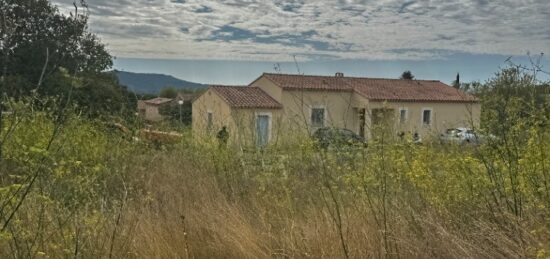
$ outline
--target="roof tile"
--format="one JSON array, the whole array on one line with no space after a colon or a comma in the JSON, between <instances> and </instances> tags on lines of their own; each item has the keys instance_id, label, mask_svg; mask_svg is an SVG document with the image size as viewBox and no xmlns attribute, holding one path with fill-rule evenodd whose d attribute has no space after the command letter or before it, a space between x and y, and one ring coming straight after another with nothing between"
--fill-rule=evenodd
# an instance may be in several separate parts
<instances>
[{"instance_id":1,"label":"roof tile","mask_svg":"<svg viewBox=\"0 0 550 259\"><path fill-rule=\"evenodd\" d=\"M277 109L282 108L282 105L262 90L256 87L242 86L229 86L215 85L209 87L220 95L231 107L240 108L273 108Z\"/></svg>"},{"instance_id":2,"label":"roof tile","mask_svg":"<svg viewBox=\"0 0 550 259\"><path fill-rule=\"evenodd\" d=\"M353 91L352 87L348 85L342 80L343 78L336 77L322 76L299 75L281 74L273 74L265 73L264 75L271 80L281 87L288 90L297 89L319 90L342 91Z\"/></svg>"},{"instance_id":3,"label":"roof tile","mask_svg":"<svg viewBox=\"0 0 550 259\"><path fill-rule=\"evenodd\" d=\"M157 105L159 105L170 102L174 99L158 97L148 100L143 101L148 104Z\"/></svg>"},{"instance_id":4,"label":"roof tile","mask_svg":"<svg viewBox=\"0 0 550 259\"><path fill-rule=\"evenodd\" d=\"M322 76L297 75L287 74L272 74L266 73L265 76L276 84L286 90L300 90L298 89L313 90L346 91L355 91L370 100L377 101L393 101L416 102L474 102L478 100L475 97L462 91L458 90L439 81L429 80L382 79L374 78L348 77Z\"/></svg>"}]
</instances>

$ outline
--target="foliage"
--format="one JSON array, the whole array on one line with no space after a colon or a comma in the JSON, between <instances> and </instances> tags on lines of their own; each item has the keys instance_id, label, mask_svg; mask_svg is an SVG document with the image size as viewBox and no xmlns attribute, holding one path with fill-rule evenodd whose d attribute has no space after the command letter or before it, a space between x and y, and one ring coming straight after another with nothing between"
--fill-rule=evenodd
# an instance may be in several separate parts
<instances>
[{"instance_id":1,"label":"foliage","mask_svg":"<svg viewBox=\"0 0 550 259\"><path fill-rule=\"evenodd\" d=\"M479 94L480 91L483 86L480 82L476 81L471 81L473 82L465 83L460 83L459 89L465 92L471 93L475 95Z\"/></svg>"},{"instance_id":2,"label":"foliage","mask_svg":"<svg viewBox=\"0 0 550 259\"><path fill-rule=\"evenodd\" d=\"M453 82L452 85L452 86L457 89L460 89L461 85L460 80L460 76L458 72L456 78Z\"/></svg>"},{"instance_id":3,"label":"foliage","mask_svg":"<svg viewBox=\"0 0 550 259\"><path fill-rule=\"evenodd\" d=\"M81 9L79 14L74 13L70 16L62 15L48 0L33 0L27 1L1 0L0 9L3 14L2 27L3 43L0 50L1 54L7 58L0 61L0 67L7 67L7 75L21 75L34 83L38 82L45 63L49 65L47 69L48 74L60 67L68 69L71 74L75 72L100 72L112 66L112 59L103 46L93 33L88 32L87 23L88 17Z\"/></svg>"},{"instance_id":4,"label":"foliage","mask_svg":"<svg viewBox=\"0 0 550 259\"><path fill-rule=\"evenodd\" d=\"M11 97L22 98L38 93L42 96L64 96L75 101L87 115L96 116L103 114L119 114L122 110L126 114L135 107L135 98L126 88L119 85L116 77L102 72L112 66L112 58L103 45L96 36L88 31L87 23L88 19L85 1L82 7L76 10L69 16L63 15L47 0L16 1L12 0L0 0L0 12L2 16L0 27L1 42L0 47L0 66L2 70L0 84L0 96L6 95Z\"/></svg>"},{"instance_id":5,"label":"foliage","mask_svg":"<svg viewBox=\"0 0 550 259\"><path fill-rule=\"evenodd\" d=\"M126 139L111 135L101 126L76 115L71 108L59 110L59 101L54 99L43 100L40 111L32 110L38 108L12 99L8 103L13 113L6 118L2 138L3 157L0 163L2 174L0 178L0 213L1 217L0 224L1 232L8 234L10 242L24 242L31 244L29 248L14 247L8 250L4 248L0 249L18 257L34 257L45 251L59 255L73 254L66 249L69 244L78 244L79 238L92 237L98 233L92 228L83 228L89 223L98 219L100 208L112 210L112 206L121 200L124 195L123 177L119 174L122 164L112 164L123 154L129 151L125 149ZM47 235L59 235L62 239L48 239ZM94 250L88 250L84 245L80 248L92 255ZM0 239L0 248L6 244L6 239Z\"/></svg>"},{"instance_id":6,"label":"foliage","mask_svg":"<svg viewBox=\"0 0 550 259\"><path fill-rule=\"evenodd\" d=\"M482 121L485 128L491 132L500 136L519 137L518 141L526 141L527 127L537 124L546 124L548 116L550 115L550 103L547 102L547 94L543 84L537 81L533 75L525 73L516 67L510 67L499 72L495 77L479 88L476 94L483 100L483 106Z\"/></svg>"},{"instance_id":7,"label":"foliage","mask_svg":"<svg viewBox=\"0 0 550 259\"><path fill-rule=\"evenodd\" d=\"M136 93L137 99L140 100L146 100L153 99L157 97L157 95L153 94L142 94Z\"/></svg>"},{"instance_id":8,"label":"foliage","mask_svg":"<svg viewBox=\"0 0 550 259\"><path fill-rule=\"evenodd\" d=\"M177 97L178 93L177 89L173 87L166 87L162 89L161 90L159 96L160 97L166 98L170 98L173 99Z\"/></svg>"},{"instance_id":9,"label":"foliage","mask_svg":"<svg viewBox=\"0 0 550 259\"><path fill-rule=\"evenodd\" d=\"M411 71L407 70L408 71L403 72L401 76L400 75L400 79L411 80L413 80L415 78Z\"/></svg>"},{"instance_id":10,"label":"foliage","mask_svg":"<svg viewBox=\"0 0 550 259\"><path fill-rule=\"evenodd\" d=\"M180 123L184 125L190 126L192 119L192 105L191 101L186 101L181 105L176 102L163 106L159 110L160 114L172 121Z\"/></svg>"}]
</instances>

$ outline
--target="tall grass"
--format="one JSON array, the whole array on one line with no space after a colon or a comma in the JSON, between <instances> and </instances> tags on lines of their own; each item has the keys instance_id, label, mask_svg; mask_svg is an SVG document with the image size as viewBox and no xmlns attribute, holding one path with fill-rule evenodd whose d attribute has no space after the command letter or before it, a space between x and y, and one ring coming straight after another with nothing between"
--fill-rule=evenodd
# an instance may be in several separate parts
<instances>
[{"instance_id":1,"label":"tall grass","mask_svg":"<svg viewBox=\"0 0 550 259\"><path fill-rule=\"evenodd\" d=\"M355 258L375 257L396 258L491 258L548 257L550 246L550 214L547 184L548 174L545 163L550 159L549 131L532 126L525 142L515 147L514 162L499 154L506 144L497 142L479 146L440 145L436 143L415 144L391 139L372 141L367 148L317 149L312 141L304 140L283 146L274 146L262 151L242 151L221 147L214 141L197 142L188 132L180 144L164 146L132 141L131 137L107 129L104 125L86 120L75 115L70 117L48 151L40 149L55 125L48 116L36 112L22 121L4 146L4 160L0 162L1 178L2 224L21 198L20 188L28 186L27 177L36 170L42 170L36 184L0 237L0 258L64 257L97 258L262 258L270 257ZM521 215L513 204L521 199ZM508 177L513 168L513 181Z\"/></svg>"}]
</instances>

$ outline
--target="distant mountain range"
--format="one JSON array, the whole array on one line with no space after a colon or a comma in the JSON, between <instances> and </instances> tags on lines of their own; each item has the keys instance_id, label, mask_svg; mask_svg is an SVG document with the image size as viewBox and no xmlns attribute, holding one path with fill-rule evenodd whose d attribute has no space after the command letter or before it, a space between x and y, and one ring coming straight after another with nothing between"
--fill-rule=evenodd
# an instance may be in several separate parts
<instances>
[{"instance_id":1,"label":"distant mountain range","mask_svg":"<svg viewBox=\"0 0 550 259\"><path fill-rule=\"evenodd\" d=\"M174 87L180 89L198 89L207 87L207 85L187 81L179 79L169 75L160 74L138 73L128 72L115 70L113 71L117 76L120 84L127 86L131 90L137 93L159 94L160 90L166 87Z\"/></svg>"}]
</instances>

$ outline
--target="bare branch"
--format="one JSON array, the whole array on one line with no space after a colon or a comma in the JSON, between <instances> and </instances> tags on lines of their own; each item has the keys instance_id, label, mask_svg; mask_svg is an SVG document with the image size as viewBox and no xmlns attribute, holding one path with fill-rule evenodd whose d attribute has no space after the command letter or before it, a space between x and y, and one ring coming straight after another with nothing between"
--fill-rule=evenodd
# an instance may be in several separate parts
<instances>
[{"instance_id":1,"label":"bare branch","mask_svg":"<svg viewBox=\"0 0 550 259\"><path fill-rule=\"evenodd\" d=\"M44 76L48 65L49 59L49 48L46 48L46 57L44 65L40 75L39 80L37 84L37 86L34 90L35 92L39 92L38 91L41 86L43 82Z\"/></svg>"}]
</instances>

